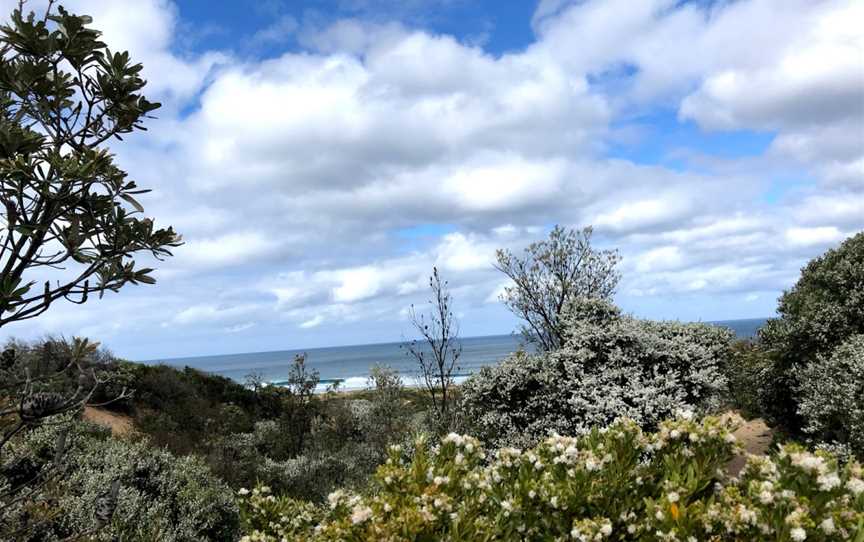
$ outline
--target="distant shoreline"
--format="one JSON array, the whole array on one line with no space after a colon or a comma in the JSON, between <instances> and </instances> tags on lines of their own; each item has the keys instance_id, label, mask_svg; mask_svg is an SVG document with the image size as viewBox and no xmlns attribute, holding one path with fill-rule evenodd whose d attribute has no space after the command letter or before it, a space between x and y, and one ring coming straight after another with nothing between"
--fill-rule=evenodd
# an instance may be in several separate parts
<instances>
[{"instance_id":1,"label":"distant shoreline","mask_svg":"<svg viewBox=\"0 0 864 542\"><path fill-rule=\"evenodd\" d=\"M319 351L337 349L351 349L384 346L399 346L409 341L390 341L378 343L364 343L314 347L308 348L297 348L277 350L270 350L221 354L206 354L173 358L156 358L144 360L129 360L144 364L156 364L163 363L177 366L178 362L193 361L202 359L231 358L239 356L271 355L289 352L294 353L312 353ZM700 323L728 327L736 331L731 325L737 323L765 322L772 317L758 317L756 318L747 318L726 320L706 321L660 320L656 321L675 321L685 323ZM522 338L518 332L464 337L460 338L466 341L505 337L513 337Z\"/></svg>"},{"instance_id":2,"label":"distant shoreline","mask_svg":"<svg viewBox=\"0 0 864 542\"><path fill-rule=\"evenodd\" d=\"M180 358L143 362L148 364L161 363L181 368L187 366L244 383L247 376L254 374L270 385L285 385L288 377L288 371L296 355L307 354L307 368L318 372L321 381L315 392L321 393L338 381L340 391L367 390L370 370L374 365L388 366L399 374L406 388L422 387L415 362L407 356L401 342L358 345L275 351ZM508 334L461 338L463 351L456 380L460 383L485 366L493 365L520 349L532 352L533 347L525 345L522 335ZM767 319L755 318L702 323L730 328L740 338L752 337Z\"/></svg>"}]
</instances>

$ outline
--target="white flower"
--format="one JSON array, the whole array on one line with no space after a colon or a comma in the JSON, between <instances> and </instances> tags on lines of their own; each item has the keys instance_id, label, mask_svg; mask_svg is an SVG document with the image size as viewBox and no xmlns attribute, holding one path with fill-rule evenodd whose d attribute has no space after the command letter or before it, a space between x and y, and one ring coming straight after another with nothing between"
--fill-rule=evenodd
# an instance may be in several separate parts
<instances>
[{"instance_id":1,"label":"white flower","mask_svg":"<svg viewBox=\"0 0 864 542\"><path fill-rule=\"evenodd\" d=\"M356 505L352 511L351 520L353 524L357 524L362 523L369 519L372 514L372 509L366 506Z\"/></svg>"},{"instance_id":2,"label":"white flower","mask_svg":"<svg viewBox=\"0 0 864 542\"><path fill-rule=\"evenodd\" d=\"M838 475L832 472L832 473L821 475L817 478L817 483L822 491L829 491L841 485L841 481Z\"/></svg>"},{"instance_id":3,"label":"white flower","mask_svg":"<svg viewBox=\"0 0 864 542\"><path fill-rule=\"evenodd\" d=\"M791 538L797 542L804 541L807 537L806 531L803 528L798 527L791 529L790 534Z\"/></svg>"},{"instance_id":4,"label":"white flower","mask_svg":"<svg viewBox=\"0 0 864 542\"><path fill-rule=\"evenodd\" d=\"M676 492L670 492L667 496L668 501L671 503L675 503L679 501L680 497L678 493Z\"/></svg>"},{"instance_id":5,"label":"white flower","mask_svg":"<svg viewBox=\"0 0 864 542\"><path fill-rule=\"evenodd\" d=\"M863 492L864 492L864 480L857 478L850 478L846 484L846 488L850 490L856 496Z\"/></svg>"},{"instance_id":6,"label":"white flower","mask_svg":"<svg viewBox=\"0 0 864 542\"><path fill-rule=\"evenodd\" d=\"M239 495L244 495L244 496L250 493L250 491L246 488L240 488L238 492Z\"/></svg>"},{"instance_id":7,"label":"white flower","mask_svg":"<svg viewBox=\"0 0 864 542\"><path fill-rule=\"evenodd\" d=\"M677 416L685 420L691 420L694 416L694 414L692 410L686 409L678 409L677 412Z\"/></svg>"},{"instance_id":8,"label":"white flower","mask_svg":"<svg viewBox=\"0 0 864 542\"><path fill-rule=\"evenodd\" d=\"M833 521L833 518L829 517L821 522L820 527L824 533L829 535L835 532L835 525Z\"/></svg>"}]
</instances>

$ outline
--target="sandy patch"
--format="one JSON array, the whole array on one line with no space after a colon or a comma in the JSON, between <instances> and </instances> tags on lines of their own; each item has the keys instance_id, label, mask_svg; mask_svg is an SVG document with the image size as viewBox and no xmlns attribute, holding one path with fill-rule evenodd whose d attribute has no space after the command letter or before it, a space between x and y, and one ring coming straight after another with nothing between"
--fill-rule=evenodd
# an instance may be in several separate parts
<instances>
[{"instance_id":1,"label":"sandy patch","mask_svg":"<svg viewBox=\"0 0 864 542\"><path fill-rule=\"evenodd\" d=\"M733 476L737 476L746 463L746 459L747 455L766 455L770 449L773 438L773 430L760 418L748 421L733 433L743 447L745 453L734 457L727 466L727 472Z\"/></svg>"},{"instance_id":2,"label":"sandy patch","mask_svg":"<svg viewBox=\"0 0 864 542\"><path fill-rule=\"evenodd\" d=\"M82 416L86 421L105 427L110 428L113 436L120 436L128 434L134 430L132 421L129 417L115 413L99 408L85 406Z\"/></svg>"}]
</instances>

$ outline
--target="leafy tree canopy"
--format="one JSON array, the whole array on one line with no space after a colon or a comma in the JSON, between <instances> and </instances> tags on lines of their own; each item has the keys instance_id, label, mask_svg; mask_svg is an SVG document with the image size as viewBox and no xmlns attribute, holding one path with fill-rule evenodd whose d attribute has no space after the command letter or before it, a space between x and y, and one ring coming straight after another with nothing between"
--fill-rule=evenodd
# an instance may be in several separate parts
<instances>
[{"instance_id":1,"label":"leafy tree canopy","mask_svg":"<svg viewBox=\"0 0 864 542\"><path fill-rule=\"evenodd\" d=\"M142 65L131 62L128 52L112 52L99 38L100 32L89 27L91 17L71 13L50 3L43 16L24 15L20 7L14 11L8 24L0 26L0 210L0 325L35 317L46 311L53 302L61 298L83 304L92 292L116 291L128 283L154 283L150 268L138 268L132 256L142 252L159 258L170 255L169 248L180 245L180 237L170 228L157 228L151 218L138 217L144 210L134 197L144 192L116 164L105 144L110 140L143 128L142 120L161 105L147 100L140 92L147 83L141 76Z\"/></svg>"},{"instance_id":2,"label":"leafy tree canopy","mask_svg":"<svg viewBox=\"0 0 864 542\"><path fill-rule=\"evenodd\" d=\"M785 365L796 365L814 361L817 354L828 354L836 347L853 335L864 333L864 231L849 238L839 246L812 260L804 267L797 283L780 297L778 309L779 318L770 320L760 332L761 341L783 360Z\"/></svg>"}]
</instances>

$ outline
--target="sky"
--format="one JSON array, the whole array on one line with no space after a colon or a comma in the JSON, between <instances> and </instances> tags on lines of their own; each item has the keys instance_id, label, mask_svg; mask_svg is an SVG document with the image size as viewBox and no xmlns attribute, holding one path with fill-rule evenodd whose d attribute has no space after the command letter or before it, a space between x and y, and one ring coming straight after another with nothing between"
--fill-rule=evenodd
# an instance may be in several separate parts
<instances>
[{"instance_id":1,"label":"sky","mask_svg":"<svg viewBox=\"0 0 864 542\"><path fill-rule=\"evenodd\" d=\"M406 309L424 303L433 265L449 281L463 336L509 333L519 325L497 298L507 281L492 267L496 248L520 250L558 224L576 228L592 224L597 247L620 249L622 279L615 302L639 317L703 321L772 316L781 291L793 285L804 263L864 228L864 31L864 2L852 0L626 0L578 1L358 0L166 1L75 0L63 3L70 11L89 14L112 50L124 49L144 65L148 98L164 103L146 131L110 145L118 162L138 184L154 190L139 200L159 225L173 225L186 239L173 258L158 265L156 286L132 286L82 306L57 304L37 319L4 327L0 335L29 339L48 334L91 337L125 358L136 360L396 341L412 335ZM7 14L15 2L0 0Z\"/></svg>"}]
</instances>

